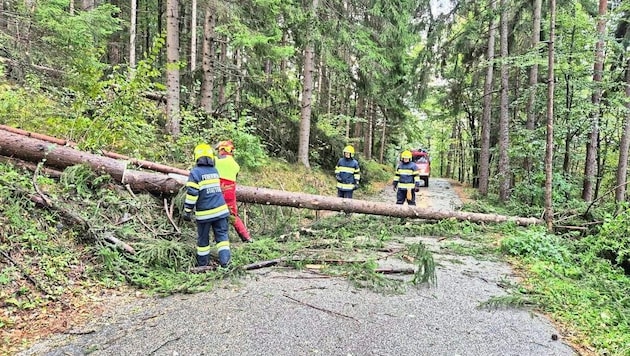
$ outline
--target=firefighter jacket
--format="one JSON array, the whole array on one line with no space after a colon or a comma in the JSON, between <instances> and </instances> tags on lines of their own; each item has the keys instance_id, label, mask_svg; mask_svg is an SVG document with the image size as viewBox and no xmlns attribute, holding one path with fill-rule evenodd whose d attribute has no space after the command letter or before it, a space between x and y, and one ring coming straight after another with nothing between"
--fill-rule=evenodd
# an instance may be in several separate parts
<instances>
[{"instance_id":1,"label":"firefighter jacket","mask_svg":"<svg viewBox=\"0 0 630 356\"><path fill-rule=\"evenodd\" d=\"M341 157L339 160L335 169L335 174L337 181L337 189L345 191L351 191L357 188L356 186L359 184L360 178L360 169L357 159Z\"/></svg>"},{"instance_id":2,"label":"firefighter jacket","mask_svg":"<svg viewBox=\"0 0 630 356\"><path fill-rule=\"evenodd\" d=\"M409 190L420 186L420 182L419 175L415 162L409 162L405 163L401 161L398 166L395 175L393 182L393 186L396 188Z\"/></svg>"},{"instance_id":3,"label":"firefighter jacket","mask_svg":"<svg viewBox=\"0 0 630 356\"><path fill-rule=\"evenodd\" d=\"M212 165L207 165L198 163L190 172L186 186L187 190L184 205L185 212L189 212L194 209L197 222L210 222L222 218L227 218L230 213L225 201L220 187L219 174L216 168ZM212 163L211 159L203 163Z\"/></svg>"}]
</instances>

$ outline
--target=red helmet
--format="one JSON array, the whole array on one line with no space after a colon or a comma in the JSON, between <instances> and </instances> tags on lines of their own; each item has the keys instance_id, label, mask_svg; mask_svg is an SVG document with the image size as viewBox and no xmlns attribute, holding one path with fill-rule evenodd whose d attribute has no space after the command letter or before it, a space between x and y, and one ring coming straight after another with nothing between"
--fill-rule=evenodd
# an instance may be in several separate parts
<instances>
[{"instance_id":1,"label":"red helmet","mask_svg":"<svg viewBox=\"0 0 630 356\"><path fill-rule=\"evenodd\" d=\"M224 150L227 153L233 153L234 149L234 145L232 141L230 140L225 140L227 141L222 141L218 143L216 147L218 151Z\"/></svg>"}]
</instances>

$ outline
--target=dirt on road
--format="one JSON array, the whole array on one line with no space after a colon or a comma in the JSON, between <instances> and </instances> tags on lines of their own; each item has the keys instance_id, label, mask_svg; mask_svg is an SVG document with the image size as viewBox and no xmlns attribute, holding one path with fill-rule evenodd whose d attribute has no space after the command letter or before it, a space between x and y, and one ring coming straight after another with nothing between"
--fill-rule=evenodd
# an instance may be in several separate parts
<instances>
[{"instance_id":1,"label":"dirt on road","mask_svg":"<svg viewBox=\"0 0 630 356\"><path fill-rule=\"evenodd\" d=\"M141 298L117 304L112 303L105 314L89 323L75 326L66 334L59 334L38 343L18 355L329 355L520 355L576 355L575 351L564 341L560 332L544 317L531 310L517 309L486 309L479 306L494 296L507 295L502 286L515 281L516 277L508 265L500 261L450 254L442 247L459 241L426 236L400 236L389 242L393 247L422 241L432 252L436 263L437 285L411 288L404 294L388 295L354 287L346 280L287 268L267 268L249 272L249 278L239 282L227 281L220 287L210 292L191 295L176 295L164 298ZM430 187L420 189L417 206L437 210L452 210L462 205L461 200L448 180L432 179ZM394 202L396 197L389 186L375 200ZM405 261L385 258L378 263L384 266L403 266ZM348 221L364 218L359 214L353 214Z\"/></svg>"}]
</instances>

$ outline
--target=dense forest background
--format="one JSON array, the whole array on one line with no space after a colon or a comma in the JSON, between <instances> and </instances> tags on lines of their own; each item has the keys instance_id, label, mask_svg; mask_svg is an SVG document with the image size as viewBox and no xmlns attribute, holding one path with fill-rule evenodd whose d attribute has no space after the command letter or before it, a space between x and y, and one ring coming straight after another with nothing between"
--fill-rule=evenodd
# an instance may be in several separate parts
<instances>
[{"instance_id":1,"label":"dense forest background","mask_svg":"<svg viewBox=\"0 0 630 356\"><path fill-rule=\"evenodd\" d=\"M553 204L578 197L589 203L613 189L616 203L624 202L627 153L628 85L629 5L620 1L454 1L240 1L39 1L2 1L0 5L0 59L2 64L1 123L73 139L85 148L106 148L149 158L158 155L180 161L194 141L232 135L254 166L265 155L330 169L345 144L355 144L361 160L392 164L401 148L422 147L431 150L436 173L477 186L481 195L497 195L501 202L515 199L546 207L550 218Z\"/></svg>"},{"instance_id":2,"label":"dense forest background","mask_svg":"<svg viewBox=\"0 0 630 356\"><path fill-rule=\"evenodd\" d=\"M386 219L385 224L412 234L449 234L477 239L498 238L487 246L515 259L528 279L506 303L533 304L575 332L573 341L598 355L628 355L630 348L630 212L626 194L628 153L630 142L630 1L613 0L458 0L300 0L109 0L0 0L0 124L58 137L89 151L109 150L132 157L189 169L192 149L197 143L233 139L243 171L241 184L264 186L269 181L287 190L334 195L332 172L345 144L354 144L363 173L361 195L373 188L370 183L389 181L398 155L402 149L425 148L432 154L432 175L456 179L475 190L469 210L545 218L547 225L521 230L509 225L492 228L445 220L436 225L408 226ZM146 195L121 198L106 178L79 166L71 167L57 181L36 171L27 175L0 156L0 301L7 313L0 317L0 330L18 331L5 340L22 340L20 321L30 320L23 314L36 307L45 307L74 290L74 277L114 287L122 283L163 293L192 292L208 287L210 277L187 274L193 243L186 238L195 228L182 229L154 211L167 206L167 200ZM234 254L240 265L287 254L292 244L276 239L312 217L310 213L252 207L250 227L261 241ZM47 186L56 200L83 214L85 225L66 224L57 211L43 209L31 200L38 185ZM341 236L382 229L383 221L366 220L328 228ZM141 251L132 260L97 234L113 230ZM110 221L131 214L145 219L118 226Z\"/></svg>"}]
</instances>

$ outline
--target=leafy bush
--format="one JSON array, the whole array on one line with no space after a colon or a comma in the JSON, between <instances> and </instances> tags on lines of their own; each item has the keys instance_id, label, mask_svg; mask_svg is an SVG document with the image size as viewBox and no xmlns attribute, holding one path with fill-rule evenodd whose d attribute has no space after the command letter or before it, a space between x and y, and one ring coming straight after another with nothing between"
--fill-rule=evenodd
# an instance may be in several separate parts
<instances>
[{"instance_id":1,"label":"leafy bush","mask_svg":"<svg viewBox=\"0 0 630 356\"><path fill-rule=\"evenodd\" d=\"M510 255L547 261L551 261L557 263L563 263L568 254L568 250L564 245L562 240L556 236L548 234L542 227L528 229L524 231L522 230L515 231L509 236L501 240L501 251Z\"/></svg>"},{"instance_id":2,"label":"leafy bush","mask_svg":"<svg viewBox=\"0 0 630 356\"><path fill-rule=\"evenodd\" d=\"M210 119L204 115L187 112L183 120L182 131L183 135L178 139L177 144L180 150L178 154L188 160L195 145L204 142L213 145L224 140L232 140L235 146L235 158L243 168L257 169L268 162L268 156L262 143L258 137L252 134L253 129L251 121L256 120L252 117L244 116L234 120L228 118Z\"/></svg>"},{"instance_id":3,"label":"leafy bush","mask_svg":"<svg viewBox=\"0 0 630 356\"><path fill-rule=\"evenodd\" d=\"M360 162L361 174L361 180L362 184L368 184L371 182L391 182L394 176L394 172L392 168L388 166L379 163L373 160L363 160Z\"/></svg>"},{"instance_id":4,"label":"leafy bush","mask_svg":"<svg viewBox=\"0 0 630 356\"><path fill-rule=\"evenodd\" d=\"M630 210L625 210L615 216L606 217L600 230L597 234L589 236L579 241L578 245L578 249L586 253L589 252L600 258L608 260L614 265L618 267L622 267L626 273L630 275Z\"/></svg>"}]
</instances>

